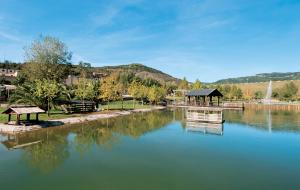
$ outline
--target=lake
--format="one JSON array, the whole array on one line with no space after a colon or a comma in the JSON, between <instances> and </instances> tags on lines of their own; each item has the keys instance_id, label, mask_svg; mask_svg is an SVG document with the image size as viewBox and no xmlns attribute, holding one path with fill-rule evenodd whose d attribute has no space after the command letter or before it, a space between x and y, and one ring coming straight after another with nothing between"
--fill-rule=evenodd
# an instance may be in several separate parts
<instances>
[{"instance_id":1,"label":"lake","mask_svg":"<svg viewBox=\"0 0 300 190\"><path fill-rule=\"evenodd\" d=\"M227 189L300 189L300 113L295 112L259 110L227 111L223 115L226 121L223 126L191 125L184 120L184 113L183 109L157 111L136 114L68 126L45 129L16 136L0 136L0 189L40 189L73 189L136 190L163 190L170 189L174 190ZM12 150L12 147L36 141L37 144Z\"/></svg>"}]
</instances>

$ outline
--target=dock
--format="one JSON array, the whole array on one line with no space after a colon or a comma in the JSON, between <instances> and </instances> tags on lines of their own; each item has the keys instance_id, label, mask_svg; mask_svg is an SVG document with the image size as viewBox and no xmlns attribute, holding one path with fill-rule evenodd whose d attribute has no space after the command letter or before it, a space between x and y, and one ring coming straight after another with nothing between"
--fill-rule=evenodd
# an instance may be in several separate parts
<instances>
[{"instance_id":1,"label":"dock","mask_svg":"<svg viewBox=\"0 0 300 190\"><path fill-rule=\"evenodd\" d=\"M222 108L208 107L188 107L190 108L186 109L186 120L189 122L200 122L204 123L221 124L225 122L225 121L223 118L223 110Z\"/></svg>"}]
</instances>

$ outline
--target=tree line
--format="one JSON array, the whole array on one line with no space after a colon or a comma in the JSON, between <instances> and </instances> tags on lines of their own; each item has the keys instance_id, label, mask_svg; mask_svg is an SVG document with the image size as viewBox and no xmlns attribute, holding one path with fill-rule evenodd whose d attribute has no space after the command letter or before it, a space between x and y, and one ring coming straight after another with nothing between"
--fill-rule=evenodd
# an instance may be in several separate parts
<instances>
[{"instance_id":1,"label":"tree line","mask_svg":"<svg viewBox=\"0 0 300 190\"><path fill-rule=\"evenodd\" d=\"M54 37L48 36L43 36L32 42L31 45L25 48L25 63L21 64L13 63L14 67L21 70L14 83L17 87L9 102L14 103L34 105L38 106L46 110L49 114L52 107L53 109L60 100L80 100L83 102L89 100L97 102L106 102L108 106L111 101L123 101L124 95L131 95L135 102L157 104L163 100L176 89L186 89L184 90L207 88L217 88L224 96L224 100L241 100L249 98L238 86L234 85L206 84L197 79L192 83L188 82L185 77L176 84L169 82L161 83L154 79L150 78L140 78L128 70L124 71L115 71L106 76L99 79L93 76L92 68L90 63L81 62L77 65L71 64L72 53L68 49L65 43ZM298 91L297 86L293 83L289 83L281 89L275 89L273 93L273 97L286 100L293 98ZM79 76L78 84L67 86L64 82L68 75L74 75ZM262 98L262 92L256 92L253 97L249 97L255 99ZM6 65L11 63L5 62Z\"/></svg>"},{"instance_id":2,"label":"tree line","mask_svg":"<svg viewBox=\"0 0 300 190\"><path fill-rule=\"evenodd\" d=\"M17 88L10 99L10 103L28 104L38 106L46 110L50 113L50 109L54 107L59 100L71 100L75 99L83 101L90 100L98 102L104 100L108 104L112 101L123 100L123 95L127 94L131 95L134 99L153 104L157 104L166 97L167 93L173 88L171 84L161 84L155 80L150 78L142 79L129 72L124 72L116 71L107 76L100 79L93 78L91 74L91 64L82 62L75 66L71 64L72 53L68 49L66 45L58 39L50 36L42 36L25 49L25 54L26 60L20 69L20 73L15 82ZM74 74L79 76L77 84L68 86L63 83L69 74Z\"/></svg>"}]
</instances>

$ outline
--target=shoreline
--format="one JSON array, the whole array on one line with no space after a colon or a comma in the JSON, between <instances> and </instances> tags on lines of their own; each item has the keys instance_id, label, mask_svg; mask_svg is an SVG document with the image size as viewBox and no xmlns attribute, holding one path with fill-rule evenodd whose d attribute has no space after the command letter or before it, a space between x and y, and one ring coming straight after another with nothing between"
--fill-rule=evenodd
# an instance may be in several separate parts
<instances>
[{"instance_id":1,"label":"shoreline","mask_svg":"<svg viewBox=\"0 0 300 190\"><path fill-rule=\"evenodd\" d=\"M72 124L81 123L103 119L111 118L115 117L128 115L136 113L144 112L148 112L152 111L165 109L167 107L158 106L154 106L156 107L127 110L117 110L113 111L111 110L107 113L106 114L104 110L99 113L95 112L83 116L77 117L71 117L67 118L50 120L46 121L41 121L39 124L35 125L26 126L22 125L11 125L0 123L0 134L4 134L7 135L12 134L23 133L36 130L40 130L45 128L52 127L67 125Z\"/></svg>"}]
</instances>

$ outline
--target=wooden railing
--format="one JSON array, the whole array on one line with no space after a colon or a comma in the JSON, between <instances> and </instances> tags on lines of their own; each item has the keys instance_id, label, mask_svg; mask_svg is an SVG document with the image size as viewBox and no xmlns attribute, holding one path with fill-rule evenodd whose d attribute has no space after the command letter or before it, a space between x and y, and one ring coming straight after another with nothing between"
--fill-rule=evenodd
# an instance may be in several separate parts
<instances>
[{"instance_id":1,"label":"wooden railing","mask_svg":"<svg viewBox=\"0 0 300 190\"><path fill-rule=\"evenodd\" d=\"M218 123L222 123L223 121L223 113L222 111L210 110L192 109L188 109L186 112L186 117L187 121L196 121L201 122Z\"/></svg>"}]
</instances>

